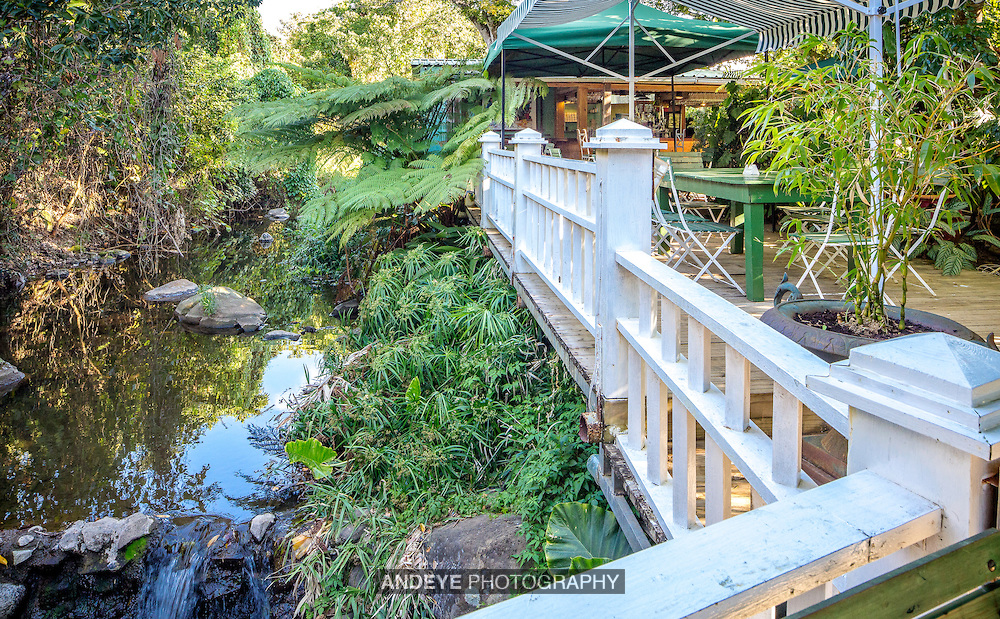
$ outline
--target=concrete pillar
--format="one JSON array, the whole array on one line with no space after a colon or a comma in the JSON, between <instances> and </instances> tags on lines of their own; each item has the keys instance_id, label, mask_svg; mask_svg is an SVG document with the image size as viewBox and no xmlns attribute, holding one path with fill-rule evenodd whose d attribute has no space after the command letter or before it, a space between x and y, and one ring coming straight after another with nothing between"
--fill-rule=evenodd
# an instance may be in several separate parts
<instances>
[{"instance_id":1,"label":"concrete pillar","mask_svg":"<svg viewBox=\"0 0 1000 619\"><path fill-rule=\"evenodd\" d=\"M597 386L602 402L603 419L606 425L625 425L623 412L626 408L629 376L627 347L617 329L618 318L637 318L637 293L634 279L626 275L616 262L616 252L626 250L651 251L650 216L653 152L661 146L649 129L624 118L597 130L589 145L596 153L597 179L595 207L597 223L596 271L598 278L597 332Z\"/></svg>"},{"instance_id":2,"label":"concrete pillar","mask_svg":"<svg viewBox=\"0 0 1000 619\"><path fill-rule=\"evenodd\" d=\"M850 428L847 474L869 470L941 506L944 512L941 533L921 546L907 548L834 581L840 591L976 534L993 525L997 508L995 491L983 481L997 472L1000 455L1000 352L941 333L927 333L898 338L853 349L848 360L831 365L829 377L808 377L807 387L849 404Z\"/></svg>"}]
</instances>

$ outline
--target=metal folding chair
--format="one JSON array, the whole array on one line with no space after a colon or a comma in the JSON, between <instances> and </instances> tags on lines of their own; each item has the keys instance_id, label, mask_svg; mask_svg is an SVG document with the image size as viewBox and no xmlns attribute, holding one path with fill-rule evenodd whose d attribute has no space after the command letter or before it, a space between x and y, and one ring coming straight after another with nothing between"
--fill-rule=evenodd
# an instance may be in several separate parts
<instances>
[{"instance_id":1,"label":"metal folding chair","mask_svg":"<svg viewBox=\"0 0 1000 619\"><path fill-rule=\"evenodd\" d=\"M741 230L735 227L705 219L692 213L686 213L678 194L675 183L671 161L656 159L656 166L664 169L664 175L660 177L669 179L670 198L667 208L661 209L654 188L654 220L658 226L659 236L655 245L658 250L666 243L670 249L667 260L667 265L676 269L682 263L688 263L699 269L693 278L697 280L707 274L715 280L734 287L742 294L745 292L719 261L719 257L727 248L732 240ZM714 238L718 239L719 245L717 249L711 250L708 245Z\"/></svg>"}]
</instances>

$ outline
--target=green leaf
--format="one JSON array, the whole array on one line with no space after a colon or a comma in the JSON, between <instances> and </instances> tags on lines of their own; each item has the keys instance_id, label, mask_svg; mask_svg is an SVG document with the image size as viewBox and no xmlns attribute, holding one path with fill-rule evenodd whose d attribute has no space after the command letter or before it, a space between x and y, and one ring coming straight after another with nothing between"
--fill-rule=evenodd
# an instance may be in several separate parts
<instances>
[{"instance_id":1,"label":"green leaf","mask_svg":"<svg viewBox=\"0 0 1000 619\"><path fill-rule=\"evenodd\" d=\"M334 461L336 451L323 445L314 437L307 440L299 440L286 443L285 450L291 463L301 463L308 467L316 479L323 479L332 474L333 468L338 462Z\"/></svg>"},{"instance_id":2,"label":"green leaf","mask_svg":"<svg viewBox=\"0 0 1000 619\"><path fill-rule=\"evenodd\" d=\"M551 513L546 531L546 539L544 552L549 568L555 571L572 570L576 567L587 569L630 554L631 550L625 537L611 512L589 504L569 502L556 505ZM593 563L597 559L601 563Z\"/></svg>"}]
</instances>

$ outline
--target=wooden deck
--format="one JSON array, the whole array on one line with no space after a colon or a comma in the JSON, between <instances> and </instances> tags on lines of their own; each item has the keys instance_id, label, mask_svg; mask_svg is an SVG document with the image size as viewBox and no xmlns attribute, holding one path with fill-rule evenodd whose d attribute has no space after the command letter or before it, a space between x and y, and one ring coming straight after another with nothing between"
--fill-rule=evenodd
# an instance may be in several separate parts
<instances>
[{"instance_id":1,"label":"wooden deck","mask_svg":"<svg viewBox=\"0 0 1000 619\"><path fill-rule=\"evenodd\" d=\"M958 277L946 277L927 259L915 259L912 266L934 289L936 296L932 296L915 278L909 277L907 307L932 312L959 322L984 337L991 332L1000 332L1000 277L977 271L963 271ZM734 288L719 283L706 276L701 279L704 285L757 318L774 304L771 299L786 270L790 281L796 282L803 272L796 264L786 269L787 256L776 257L781 244L778 233L766 232L764 242L764 288L767 298L764 302L750 302ZM743 256L724 252L721 261L737 281L742 283L745 273ZM828 272L818 279L825 295L836 298L845 291ZM888 295L897 304L901 297L901 287L898 277L888 285ZM815 297L815 291L808 279L803 284L801 291L807 298Z\"/></svg>"}]
</instances>

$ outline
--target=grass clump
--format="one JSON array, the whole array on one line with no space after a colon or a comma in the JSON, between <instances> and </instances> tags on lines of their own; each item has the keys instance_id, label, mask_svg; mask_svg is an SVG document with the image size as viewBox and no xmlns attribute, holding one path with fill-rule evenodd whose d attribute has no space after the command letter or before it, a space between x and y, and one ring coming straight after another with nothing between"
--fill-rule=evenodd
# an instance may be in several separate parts
<instances>
[{"instance_id":1,"label":"grass clump","mask_svg":"<svg viewBox=\"0 0 1000 619\"><path fill-rule=\"evenodd\" d=\"M495 262L485 257L481 231L469 230L453 246L420 244L382 256L372 275L359 317L361 333L355 349L371 346L361 360L342 370L342 397L299 413L293 433L296 438L320 438L343 463L327 478L313 483L304 513L314 524L311 541L298 537L292 552L301 559L291 569L307 591L303 604L313 614L359 616L424 615L428 610L415 598L379 599L372 584L358 575L399 563L406 537L413 529L449 518L491 512L521 514L528 547L520 561L545 565L542 552L547 518L553 506L564 501L596 502L598 492L584 465L594 448L580 442L575 432L585 401L551 349L537 339L535 326L526 310L516 308L516 296ZM354 541L335 540L338 529L362 525L367 533Z\"/></svg>"}]
</instances>

